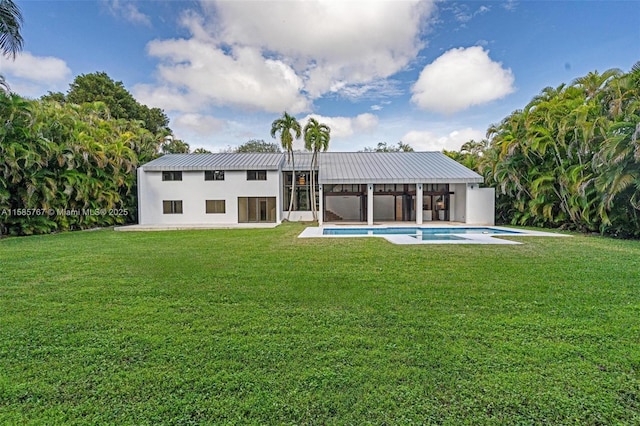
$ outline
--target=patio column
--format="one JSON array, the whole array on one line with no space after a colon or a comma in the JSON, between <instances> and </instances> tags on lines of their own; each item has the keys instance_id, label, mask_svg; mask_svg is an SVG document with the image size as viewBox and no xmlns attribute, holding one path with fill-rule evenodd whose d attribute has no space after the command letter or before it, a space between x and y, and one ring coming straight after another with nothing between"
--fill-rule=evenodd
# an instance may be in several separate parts
<instances>
[{"instance_id":1,"label":"patio column","mask_svg":"<svg viewBox=\"0 0 640 426\"><path fill-rule=\"evenodd\" d=\"M323 197L323 186L319 184L318 187L319 206L318 207L318 225L321 226L323 225L324 208Z\"/></svg>"},{"instance_id":2,"label":"patio column","mask_svg":"<svg viewBox=\"0 0 640 426\"><path fill-rule=\"evenodd\" d=\"M373 189L374 185L370 183L371 184L367 184L367 224L369 225L373 225L374 221L374 216L373 205L374 207L373 198Z\"/></svg>"},{"instance_id":3,"label":"patio column","mask_svg":"<svg viewBox=\"0 0 640 426\"><path fill-rule=\"evenodd\" d=\"M417 188L416 193L416 206L415 210L416 218L416 224L418 225L422 225L423 223L423 185L422 183L418 183L416 187Z\"/></svg>"}]
</instances>

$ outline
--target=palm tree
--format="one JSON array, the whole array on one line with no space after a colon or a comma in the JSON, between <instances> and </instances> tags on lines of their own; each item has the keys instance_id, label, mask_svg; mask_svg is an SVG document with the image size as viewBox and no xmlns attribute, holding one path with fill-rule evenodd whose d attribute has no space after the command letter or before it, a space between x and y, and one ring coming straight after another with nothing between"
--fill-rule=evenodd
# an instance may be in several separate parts
<instances>
[{"instance_id":1,"label":"palm tree","mask_svg":"<svg viewBox=\"0 0 640 426\"><path fill-rule=\"evenodd\" d=\"M10 56L14 57L22 48L23 44L23 39L20 33L21 25L23 20L21 12L17 5L11 0L0 0L0 50L4 56Z\"/></svg>"},{"instance_id":2,"label":"palm tree","mask_svg":"<svg viewBox=\"0 0 640 426\"><path fill-rule=\"evenodd\" d=\"M584 76L573 80L572 85L580 88L584 90L588 99L590 99L602 92L608 82L615 78L620 77L622 73L621 69L612 68L600 74L596 71L590 72Z\"/></svg>"},{"instance_id":3,"label":"palm tree","mask_svg":"<svg viewBox=\"0 0 640 426\"><path fill-rule=\"evenodd\" d=\"M311 203L313 216L313 220L317 220L315 185L315 170L317 170L317 157L319 151L327 151L330 139L330 128L325 124L321 124L315 118L310 118L304 129L305 148L313 152L312 157L311 184Z\"/></svg>"},{"instance_id":4,"label":"palm tree","mask_svg":"<svg viewBox=\"0 0 640 426\"><path fill-rule=\"evenodd\" d=\"M22 15L20 10L16 4L11 0L0 0L0 51L2 55L14 58L17 53L22 49L23 43L23 39L20 32L22 21ZM0 74L0 90L9 93L9 87L4 77Z\"/></svg>"},{"instance_id":5,"label":"palm tree","mask_svg":"<svg viewBox=\"0 0 640 426\"><path fill-rule=\"evenodd\" d=\"M301 137L301 127L298 121L292 116L291 116L285 111L282 117L273 121L271 129L271 135L274 139L277 133L280 133L280 139L282 147L287 151L287 162L292 164L292 182L290 202L287 218L289 220L291 212L294 208L295 186L295 163L293 149L293 141Z\"/></svg>"}]
</instances>

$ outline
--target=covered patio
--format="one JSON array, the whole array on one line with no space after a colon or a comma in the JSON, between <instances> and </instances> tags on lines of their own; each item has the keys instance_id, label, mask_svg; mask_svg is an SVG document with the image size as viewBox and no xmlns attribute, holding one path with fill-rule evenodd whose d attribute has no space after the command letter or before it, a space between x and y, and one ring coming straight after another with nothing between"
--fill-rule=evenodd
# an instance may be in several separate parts
<instances>
[{"instance_id":1,"label":"covered patio","mask_svg":"<svg viewBox=\"0 0 640 426\"><path fill-rule=\"evenodd\" d=\"M355 223L372 225L383 222L395 222L419 224L428 223L493 223L493 190L478 187L484 181L481 176L439 152L391 153L323 153L319 158L319 223ZM482 199L480 203L476 201L478 197ZM473 222L469 222L470 215Z\"/></svg>"}]
</instances>

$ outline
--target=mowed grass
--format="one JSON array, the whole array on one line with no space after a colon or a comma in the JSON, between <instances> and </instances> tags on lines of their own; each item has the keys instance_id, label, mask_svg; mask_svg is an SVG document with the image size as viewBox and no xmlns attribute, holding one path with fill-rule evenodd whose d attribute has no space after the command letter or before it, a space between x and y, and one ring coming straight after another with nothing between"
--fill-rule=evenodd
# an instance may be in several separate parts
<instances>
[{"instance_id":1,"label":"mowed grass","mask_svg":"<svg viewBox=\"0 0 640 426\"><path fill-rule=\"evenodd\" d=\"M297 239L305 225L287 224L274 229L177 231L128 233L106 230L0 240L0 424L566 424L640 424L640 242L581 236L570 238L512 238L526 244L517 246L393 245L382 239Z\"/></svg>"}]
</instances>

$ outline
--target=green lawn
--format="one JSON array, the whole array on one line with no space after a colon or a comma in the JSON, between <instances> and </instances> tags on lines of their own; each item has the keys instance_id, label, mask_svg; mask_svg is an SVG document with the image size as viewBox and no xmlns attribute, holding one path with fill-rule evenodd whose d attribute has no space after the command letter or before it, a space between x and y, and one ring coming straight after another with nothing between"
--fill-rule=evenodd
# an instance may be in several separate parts
<instances>
[{"instance_id":1,"label":"green lawn","mask_svg":"<svg viewBox=\"0 0 640 426\"><path fill-rule=\"evenodd\" d=\"M397 246L380 239L297 239L304 225L288 224L275 229L178 231L128 233L106 230L0 240L0 424L474 424L640 424L640 241L619 241L597 237L549 238L511 238L526 243L516 246L441 245Z\"/></svg>"}]
</instances>

